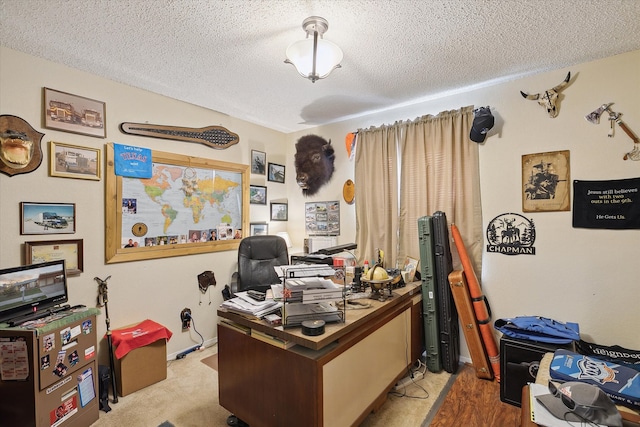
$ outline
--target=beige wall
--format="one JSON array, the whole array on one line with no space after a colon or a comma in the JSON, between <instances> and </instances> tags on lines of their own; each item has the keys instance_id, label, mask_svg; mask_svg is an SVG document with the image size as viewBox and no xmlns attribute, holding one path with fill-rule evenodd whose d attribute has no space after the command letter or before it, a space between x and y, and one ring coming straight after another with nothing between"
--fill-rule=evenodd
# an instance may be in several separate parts
<instances>
[{"instance_id":1,"label":"beige wall","mask_svg":"<svg viewBox=\"0 0 640 427\"><path fill-rule=\"evenodd\" d=\"M192 309L197 328L209 343L215 340L216 308L221 301L220 289L228 282L237 262L235 251L108 265L104 264L104 181L98 182L48 177L48 140L100 148L108 141L136 145L158 150L248 164L251 148L267 152L268 161L286 165L286 184L268 183L264 177L251 175L251 183L268 186L268 199L286 199L289 203L289 222L270 222L270 232L289 230L294 246L290 252L301 251L304 237L304 201L341 200L341 244L355 241L355 208L342 200L343 181L353 177L353 163L345 157L344 139L347 132L469 105L491 106L497 120L491 135L480 148L481 177L484 225L501 213L521 213L521 155L548 151L571 150L571 179L601 180L640 177L640 162L622 161L622 154L631 149L631 141L619 128L614 139L607 139L608 123L590 125L583 116L604 102L612 102L636 135L640 132L640 51L475 89L405 107L287 135L205 109L94 76L1 47L0 54L0 113L19 116L43 133L44 160L42 166L32 173L10 177L0 174L0 268L21 264L22 243L26 240L47 240L49 236L20 236L19 231L19 201L76 202L79 219L75 236L54 236L85 239L84 274L70 279L71 303L94 306L98 287L92 277L112 276L109 287L109 310L113 328L150 318L168 327L175 333L167 348L171 356L199 342L196 333L181 333L179 313L185 306ZM640 242L640 230L619 231L572 229L570 211L524 214L535 221L537 229L536 256L509 256L485 253L481 281L496 318L523 315L540 315L580 323L583 337L604 344L640 349L640 336L632 325L640 324L638 280L633 268ZM44 129L41 125L42 87L48 87L107 102L107 139L101 139ZM336 149L336 171L330 183L311 199L305 199L296 185L293 158L295 140L311 132L331 139ZM117 127L124 121L193 126L221 125L240 135L240 143L225 150L213 150L203 145L125 135ZM536 103L522 99L518 91L536 92L550 87L562 80L569 70L575 80L565 89L559 117L550 120ZM219 285L208 295L200 296L195 276L207 268L214 271ZM251 221L268 221L268 206L251 205ZM104 332L104 316L99 317L99 335ZM469 357L463 342L463 357Z\"/></svg>"}]
</instances>

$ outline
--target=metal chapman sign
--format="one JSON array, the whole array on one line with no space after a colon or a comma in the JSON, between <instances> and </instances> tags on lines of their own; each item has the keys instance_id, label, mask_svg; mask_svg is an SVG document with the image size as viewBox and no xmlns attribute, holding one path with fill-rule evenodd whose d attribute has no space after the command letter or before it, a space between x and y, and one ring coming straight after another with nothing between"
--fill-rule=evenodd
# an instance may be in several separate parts
<instances>
[{"instance_id":1,"label":"metal chapman sign","mask_svg":"<svg viewBox=\"0 0 640 427\"><path fill-rule=\"evenodd\" d=\"M498 216L488 223L486 232L487 244L487 252L494 253L499 253L507 255L535 255L535 249L534 244L536 235L534 222L519 214L513 213L506 213Z\"/></svg>"}]
</instances>

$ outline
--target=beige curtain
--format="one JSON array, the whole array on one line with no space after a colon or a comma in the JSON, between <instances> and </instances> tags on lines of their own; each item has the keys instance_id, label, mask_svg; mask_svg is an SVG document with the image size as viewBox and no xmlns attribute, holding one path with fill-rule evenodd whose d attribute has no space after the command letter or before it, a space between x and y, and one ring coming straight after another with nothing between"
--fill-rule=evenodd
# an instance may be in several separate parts
<instances>
[{"instance_id":1,"label":"beige curtain","mask_svg":"<svg viewBox=\"0 0 640 427\"><path fill-rule=\"evenodd\" d=\"M358 264L362 265L366 259L370 262L375 261L376 249L382 250L386 259L395 263L398 239L397 235L398 225L398 155L397 150L398 126L383 126L381 127L358 131L355 162L356 216L356 237L358 260Z\"/></svg>"},{"instance_id":2,"label":"beige curtain","mask_svg":"<svg viewBox=\"0 0 640 427\"><path fill-rule=\"evenodd\" d=\"M401 265L407 255L413 258L420 258L417 224L418 218L439 211L445 211L449 224L454 223L459 228L477 275L481 275L481 261L483 240L479 177L478 145L468 138L473 118L473 107L465 107L458 110L442 112L436 116L427 115L412 121L399 122L391 126L359 132L356 154L355 173L357 193L356 208L357 231L356 236L360 261L372 258L375 253L372 247L381 247L386 252L386 267L394 267L397 261ZM380 197L363 199L362 191L370 192L383 185L382 180L387 179L380 171L381 165L386 165L387 176L393 175L394 180L387 185L384 193L378 192ZM457 253L451 240L455 268L461 268ZM379 149L382 144L371 141L386 141L385 150ZM362 211L367 211L367 222L362 222ZM386 136L374 138L378 134Z\"/></svg>"}]
</instances>

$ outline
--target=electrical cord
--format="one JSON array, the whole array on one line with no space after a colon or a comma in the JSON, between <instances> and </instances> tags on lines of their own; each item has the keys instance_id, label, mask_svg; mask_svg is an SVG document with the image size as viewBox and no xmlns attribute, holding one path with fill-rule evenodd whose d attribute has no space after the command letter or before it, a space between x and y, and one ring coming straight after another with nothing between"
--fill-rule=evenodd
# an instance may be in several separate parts
<instances>
[{"instance_id":1,"label":"electrical cord","mask_svg":"<svg viewBox=\"0 0 640 427\"><path fill-rule=\"evenodd\" d=\"M411 395L407 394L406 390L407 386L403 387L403 391L401 392L394 390L389 391L389 395L390 394L397 397L404 397L423 400L429 398L430 396L429 392L420 384L413 380L415 372L419 372L423 375L421 379L424 379L427 373L427 366L420 359L415 362L419 365L415 368L411 367L408 369L412 384L420 388L425 394L424 396L419 396Z\"/></svg>"},{"instance_id":2,"label":"electrical cord","mask_svg":"<svg viewBox=\"0 0 640 427\"><path fill-rule=\"evenodd\" d=\"M186 313L185 317L186 317L191 321L193 328L194 331L199 335L201 339L200 348L203 349L204 347L204 339L202 335L200 334L196 328L195 322L192 315L190 313Z\"/></svg>"}]
</instances>

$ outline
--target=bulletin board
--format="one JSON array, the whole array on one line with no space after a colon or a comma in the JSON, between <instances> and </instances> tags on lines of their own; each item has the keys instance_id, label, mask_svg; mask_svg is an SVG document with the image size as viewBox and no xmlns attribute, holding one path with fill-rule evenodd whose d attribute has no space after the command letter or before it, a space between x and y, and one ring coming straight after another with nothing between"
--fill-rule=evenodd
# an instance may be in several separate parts
<instances>
[{"instance_id":1,"label":"bulletin board","mask_svg":"<svg viewBox=\"0 0 640 427\"><path fill-rule=\"evenodd\" d=\"M237 249L241 238L249 233L249 166L215 160L156 151L152 151L153 175L149 178L132 178L115 175L114 147L111 143L106 145L105 192L106 225L105 230L105 253L106 263L112 263L180 256Z\"/></svg>"}]
</instances>

